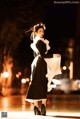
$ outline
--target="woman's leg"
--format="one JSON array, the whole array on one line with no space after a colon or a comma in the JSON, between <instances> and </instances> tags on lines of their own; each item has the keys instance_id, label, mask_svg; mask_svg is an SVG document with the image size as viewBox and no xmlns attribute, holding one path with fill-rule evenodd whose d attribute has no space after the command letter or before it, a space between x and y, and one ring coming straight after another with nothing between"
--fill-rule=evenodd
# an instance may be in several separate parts
<instances>
[{"instance_id":1,"label":"woman's leg","mask_svg":"<svg viewBox=\"0 0 80 119\"><path fill-rule=\"evenodd\" d=\"M40 110L38 108L38 101L35 101L34 104L34 114L37 115L41 115Z\"/></svg>"},{"instance_id":2,"label":"woman's leg","mask_svg":"<svg viewBox=\"0 0 80 119\"><path fill-rule=\"evenodd\" d=\"M42 99L42 104L46 105L44 106L46 107L46 106L47 99Z\"/></svg>"},{"instance_id":3,"label":"woman's leg","mask_svg":"<svg viewBox=\"0 0 80 119\"><path fill-rule=\"evenodd\" d=\"M38 101L34 101L34 106L38 107Z\"/></svg>"},{"instance_id":4,"label":"woman's leg","mask_svg":"<svg viewBox=\"0 0 80 119\"><path fill-rule=\"evenodd\" d=\"M41 115L44 115L45 117L46 113L46 102L47 100L46 99L42 99L41 111Z\"/></svg>"}]
</instances>

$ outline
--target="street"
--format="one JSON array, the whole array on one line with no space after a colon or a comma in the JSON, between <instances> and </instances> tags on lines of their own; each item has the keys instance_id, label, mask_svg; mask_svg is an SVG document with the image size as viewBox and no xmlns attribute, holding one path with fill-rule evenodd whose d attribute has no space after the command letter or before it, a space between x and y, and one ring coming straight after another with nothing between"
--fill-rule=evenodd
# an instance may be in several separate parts
<instances>
[{"instance_id":1,"label":"street","mask_svg":"<svg viewBox=\"0 0 80 119\"><path fill-rule=\"evenodd\" d=\"M80 95L78 94L72 95L74 94L69 95L71 94L61 94L59 95L48 95L47 104L47 116L34 116L33 109L33 104L25 101L25 96L27 95L15 95L6 97L0 96L0 117L1 119L3 118L3 114L1 113L6 112L7 114L7 118L12 119L18 119L16 118L25 119L40 119L38 118L42 119L46 119L44 118L49 119L49 118L52 119L50 118L57 119L55 118L62 119L67 119L65 118L70 119L68 118L72 119L70 118L74 119L75 117L75 119L80 118ZM41 103L40 101L39 106Z\"/></svg>"}]
</instances>

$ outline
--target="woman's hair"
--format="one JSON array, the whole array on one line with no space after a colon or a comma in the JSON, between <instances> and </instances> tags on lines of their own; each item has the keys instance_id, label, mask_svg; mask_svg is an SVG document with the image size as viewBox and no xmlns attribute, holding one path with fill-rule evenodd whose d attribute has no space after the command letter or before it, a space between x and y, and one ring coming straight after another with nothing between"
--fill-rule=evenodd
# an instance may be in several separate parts
<instances>
[{"instance_id":1,"label":"woman's hair","mask_svg":"<svg viewBox=\"0 0 80 119\"><path fill-rule=\"evenodd\" d=\"M41 23L34 25L33 28L33 32L37 32L39 30L37 29L43 28L45 30L46 29L45 24Z\"/></svg>"},{"instance_id":2,"label":"woman's hair","mask_svg":"<svg viewBox=\"0 0 80 119\"><path fill-rule=\"evenodd\" d=\"M43 28L45 30L46 29L45 24L41 23L34 25L32 29L32 32L30 38L32 41L34 39L36 35L35 32L36 32L41 28Z\"/></svg>"}]
</instances>

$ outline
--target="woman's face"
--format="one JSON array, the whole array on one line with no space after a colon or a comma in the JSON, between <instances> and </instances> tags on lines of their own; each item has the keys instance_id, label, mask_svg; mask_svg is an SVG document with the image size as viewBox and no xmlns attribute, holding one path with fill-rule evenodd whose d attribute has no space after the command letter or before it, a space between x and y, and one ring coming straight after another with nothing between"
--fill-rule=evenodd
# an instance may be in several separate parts
<instances>
[{"instance_id":1,"label":"woman's face","mask_svg":"<svg viewBox=\"0 0 80 119\"><path fill-rule=\"evenodd\" d=\"M38 34L40 38L43 38L44 34L44 29L43 28L39 28L37 32L36 31L37 36Z\"/></svg>"}]
</instances>

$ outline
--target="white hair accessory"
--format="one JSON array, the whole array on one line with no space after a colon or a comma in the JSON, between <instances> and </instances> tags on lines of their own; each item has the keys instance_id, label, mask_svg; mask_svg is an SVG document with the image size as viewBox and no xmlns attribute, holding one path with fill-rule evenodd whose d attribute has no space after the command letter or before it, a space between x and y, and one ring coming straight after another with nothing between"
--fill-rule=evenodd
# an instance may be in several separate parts
<instances>
[{"instance_id":1,"label":"white hair accessory","mask_svg":"<svg viewBox=\"0 0 80 119\"><path fill-rule=\"evenodd\" d=\"M35 32L36 27L42 26L45 31L46 27L45 24L41 23L34 25L33 28L33 32Z\"/></svg>"}]
</instances>

